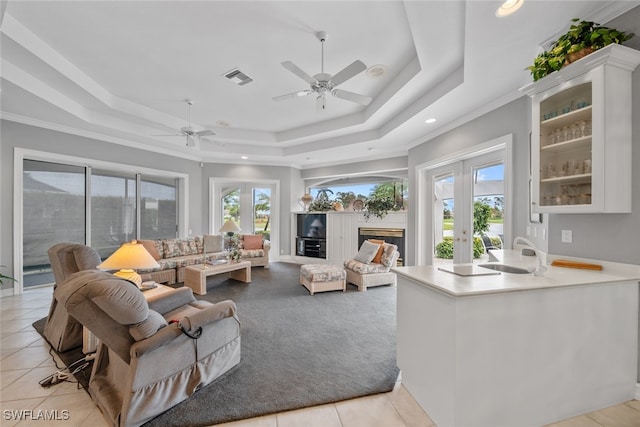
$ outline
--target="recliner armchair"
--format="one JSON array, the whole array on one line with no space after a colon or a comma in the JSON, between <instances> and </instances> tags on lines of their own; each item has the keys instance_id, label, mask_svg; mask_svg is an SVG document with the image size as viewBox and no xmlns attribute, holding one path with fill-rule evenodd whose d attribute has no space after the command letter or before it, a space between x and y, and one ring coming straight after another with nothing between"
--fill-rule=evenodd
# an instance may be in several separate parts
<instances>
[{"instance_id":1,"label":"recliner armchair","mask_svg":"<svg viewBox=\"0 0 640 427\"><path fill-rule=\"evenodd\" d=\"M83 329L81 324L68 314L64 306L59 304L55 297L55 290L58 285L66 280L71 274L84 270L94 270L101 261L100 256L96 250L86 245L75 243L59 243L48 249L48 254L55 280L54 289L54 294L43 333L46 339L56 351L63 352L82 345L83 341Z\"/></svg>"},{"instance_id":2,"label":"recliner armchair","mask_svg":"<svg viewBox=\"0 0 640 427\"><path fill-rule=\"evenodd\" d=\"M104 272L96 271L83 271L74 274L56 288L55 296L68 312L100 339L88 387L91 397L112 424L120 426L138 426L179 403L235 366L240 362L240 326L234 301L228 300L214 304L194 299L191 288L180 288L153 297L147 302L143 294L133 283Z\"/></svg>"}]
</instances>

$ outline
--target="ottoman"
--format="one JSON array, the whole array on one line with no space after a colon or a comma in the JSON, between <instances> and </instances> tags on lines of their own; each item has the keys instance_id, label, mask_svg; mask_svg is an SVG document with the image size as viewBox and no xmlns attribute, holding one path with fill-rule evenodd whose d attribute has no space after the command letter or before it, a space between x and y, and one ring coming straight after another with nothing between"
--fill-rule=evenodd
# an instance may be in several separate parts
<instances>
[{"instance_id":1,"label":"ottoman","mask_svg":"<svg viewBox=\"0 0 640 427\"><path fill-rule=\"evenodd\" d=\"M345 271L341 266L326 264L307 264L300 267L300 283L308 289L312 295L316 292L339 290L346 291L346 275Z\"/></svg>"}]
</instances>

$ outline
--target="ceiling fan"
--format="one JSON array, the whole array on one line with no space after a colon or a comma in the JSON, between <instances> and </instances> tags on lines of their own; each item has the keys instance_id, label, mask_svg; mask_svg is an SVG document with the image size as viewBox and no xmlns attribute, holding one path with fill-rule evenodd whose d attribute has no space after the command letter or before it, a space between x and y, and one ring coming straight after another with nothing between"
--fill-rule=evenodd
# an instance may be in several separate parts
<instances>
[{"instance_id":1,"label":"ceiling fan","mask_svg":"<svg viewBox=\"0 0 640 427\"><path fill-rule=\"evenodd\" d=\"M318 111L322 111L326 109L326 99L329 94L338 98L363 105L368 105L372 99L371 97L335 88L337 86L343 83L366 69L366 65L360 60L355 61L333 76L324 73L324 43L328 36L327 32L320 31L315 34L321 44L321 72L312 77L292 62L286 61L281 63L282 66L304 80L310 85L310 89L295 92L271 98L275 101L279 101L292 98L316 94L316 104Z\"/></svg>"},{"instance_id":2,"label":"ceiling fan","mask_svg":"<svg viewBox=\"0 0 640 427\"><path fill-rule=\"evenodd\" d=\"M196 141L200 140L202 137L213 136L216 134L210 130L195 131L191 126L190 115L191 107L194 102L190 99L185 99L185 101L188 105L188 114L189 126L180 128L179 133L174 134L154 135L152 136L182 136L186 138L186 147L193 147L196 145Z\"/></svg>"}]
</instances>

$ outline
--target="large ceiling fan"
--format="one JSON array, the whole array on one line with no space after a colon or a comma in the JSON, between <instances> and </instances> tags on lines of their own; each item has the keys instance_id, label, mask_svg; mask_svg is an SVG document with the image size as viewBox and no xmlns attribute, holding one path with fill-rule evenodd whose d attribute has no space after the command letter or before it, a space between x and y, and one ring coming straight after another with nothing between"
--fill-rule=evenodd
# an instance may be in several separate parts
<instances>
[{"instance_id":1,"label":"large ceiling fan","mask_svg":"<svg viewBox=\"0 0 640 427\"><path fill-rule=\"evenodd\" d=\"M186 147L193 147L196 145L196 141L200 140L202 137L213 136L216 134L210 130L195 131L191 126L190 115L191 107L194 102L190 99L185 99L185 101L188 105L188 118L189 126L180 128L179 133L172 134L156 135L152 136L182 136L186 138Z\"/></svg>"},{"instance_id":2,"label":"large ceiling fan","mask_svg":"<svg viewBox=\"0 0 640 427\"><path fill-rule=\"evenodd\" d=\"M310 89L295 92L279 96L273 97L274 102L292 98L316 94L316 105L318 110L322 111L326 109L326 99L329 94L338 98L363 105L368 105L372 99L371 97L335 88L337 86L360 73L366 69L366 65L360 60L355 61L336 74L332 76L324 72L324 43L329 35L325 31L320 31L315 34L318 39L321 43L321 72L312 77L292 62L286 61L281 63L282 66L304 80L310 85Z\"/></svg>"}]
</instances>

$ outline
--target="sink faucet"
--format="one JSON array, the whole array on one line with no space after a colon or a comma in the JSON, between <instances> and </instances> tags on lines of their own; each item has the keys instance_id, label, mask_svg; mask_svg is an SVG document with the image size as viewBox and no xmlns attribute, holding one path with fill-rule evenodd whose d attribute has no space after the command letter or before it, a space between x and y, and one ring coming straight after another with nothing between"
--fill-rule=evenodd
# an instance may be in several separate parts
<instances>
[{"instance_id":1,"label":"sink faucet","mask_svg":"<svg viewBox=\"0 0 640 427\"><path fill-rule=\"evenodd\" d=\"M546 263L546 254L543 252L538 250L534 244L530 241L522 237L519 236L514 239L513 245L515 246L517 243L521 243L533 249L535 252L538 262L538 266L535 268L529 268L529 271L535 276L543 276L547 269L545 265Z\"/></svg>"}]
</instances>

